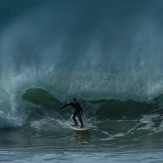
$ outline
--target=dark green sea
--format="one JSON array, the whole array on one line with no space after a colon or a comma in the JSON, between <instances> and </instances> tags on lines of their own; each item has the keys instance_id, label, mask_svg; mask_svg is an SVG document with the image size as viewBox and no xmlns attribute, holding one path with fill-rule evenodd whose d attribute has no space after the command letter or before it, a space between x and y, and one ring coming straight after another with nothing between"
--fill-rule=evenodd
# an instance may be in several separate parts
<instances>
[{"instance_id":1,"label":"dark green sea","mask_svg":"<svg viewBox=\"0 0 163 163\"><path fill-rule=\"evenodd\" d=\"M103 163L163 163L163 158L163 54L163 48L162 44L163 40L163 0L157 0L40 0L0 0L0 162L29 163L27 162L72 163L92 163L96 162ZM68 107L60 111L60 107L71 101L75 96L84 110L83 115L84 126L91 129L86 132L78 132L71 129L72 119L73 108Z\"/></svg>"}]
</instances>

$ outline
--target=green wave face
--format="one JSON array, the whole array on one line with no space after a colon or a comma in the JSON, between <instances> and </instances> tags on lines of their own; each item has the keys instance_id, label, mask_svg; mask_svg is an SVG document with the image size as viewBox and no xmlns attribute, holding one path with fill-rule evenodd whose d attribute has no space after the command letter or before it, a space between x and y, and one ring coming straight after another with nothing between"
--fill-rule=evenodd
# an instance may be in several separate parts
<instances>
[{"instance_id":1,"label":"green wave face","mask_svg":"<svg viewBox=\"0 0 163 163\"><path fill-rule=\"evenodd\" d=\"M62 103L58 100L52 95L47 91L43 89L39 88L30 88L22 95L22 99L24 100L40 106L50 108L54 108L58 106L58 105Z\"/></svg>"},{"instance_id":2,"label":"green wave face","mask_svg":"<svg viewBox=\"0 0 163 163\"><path fill-rule=\"evenodd\" d=\"M105 100L101 99L97 100L83 100L79 99L79 103L83 106L84 111L88 117L94 116L102 118L116 119L120 119L124 117L126 117L130 119L138 118L142 115L157 111L157 109L159 113L159 107L163 101L161 96L160 96L150 101L152 102L147 102L143 101L143 102L131 100L124 101L116 100ZM63 105L64 103L60 101L46 90L41 88L30 88L26 90L26 92L22 95L22 99L27 102L35 105L38 107L45 109L54 109L57 113L59 108L59 107ZM68 111L66 110L66 112L70 112Z\"/></svg>"}]
</instances>

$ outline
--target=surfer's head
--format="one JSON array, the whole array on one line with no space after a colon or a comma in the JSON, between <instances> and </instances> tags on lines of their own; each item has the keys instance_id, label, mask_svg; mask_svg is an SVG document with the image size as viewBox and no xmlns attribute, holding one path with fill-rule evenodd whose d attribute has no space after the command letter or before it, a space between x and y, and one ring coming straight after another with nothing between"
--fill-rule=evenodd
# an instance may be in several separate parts
<instances>
[{"instance_id":1,"label":"surfer's head","mask_svg":"<svg viewBox=\"0 0 163 163\"><path fill-rule=\"evenodd\" d=\"M73 103L76 103L78 101L76 100L78 99L74 98L72 99Z\"/></svg>"}]
</instances>

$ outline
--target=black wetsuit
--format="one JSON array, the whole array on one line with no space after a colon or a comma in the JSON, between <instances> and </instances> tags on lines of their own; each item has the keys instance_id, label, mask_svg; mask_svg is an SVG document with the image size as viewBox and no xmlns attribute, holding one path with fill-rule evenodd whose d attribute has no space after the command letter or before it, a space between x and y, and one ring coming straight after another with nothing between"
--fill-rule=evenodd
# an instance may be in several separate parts
<instances>
[{"instance_id":1,"label":"black wetsuit","mask_svg":"<svg viewBox=\"0 0 163 163\"><path fill-rule=\"evenodd\" d=\"M74 112L72 118L75 124L75 126L78 126L77 119L76 121L76 117L77 115L81 124L81 127L84 127L82 117L83 110L79 103L77 102L75 103L71 103L67 104L62 107L63 108L70 105L71 106L76 110Z\"/></svg>"}]
</instances>

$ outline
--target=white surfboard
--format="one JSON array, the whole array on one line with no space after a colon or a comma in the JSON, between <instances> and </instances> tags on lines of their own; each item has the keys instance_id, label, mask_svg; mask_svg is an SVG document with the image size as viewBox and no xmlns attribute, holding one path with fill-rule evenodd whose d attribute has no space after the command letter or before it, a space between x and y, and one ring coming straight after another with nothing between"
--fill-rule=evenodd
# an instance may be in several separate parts
<instances>
[{"instance_id":1,"label":"white surfboard","mask_svg":"<svg viewBox=\"0 0 163 163\"><path fill-rule=\"evenodd\" d=\"M73 125L70 126L73 130L78 131L88 131L90 129L88 128L81 128L78 126L71 126Z\"/></svg>"}]
</instances>

